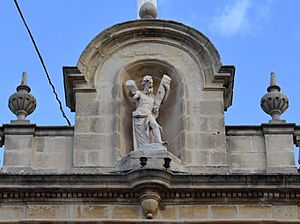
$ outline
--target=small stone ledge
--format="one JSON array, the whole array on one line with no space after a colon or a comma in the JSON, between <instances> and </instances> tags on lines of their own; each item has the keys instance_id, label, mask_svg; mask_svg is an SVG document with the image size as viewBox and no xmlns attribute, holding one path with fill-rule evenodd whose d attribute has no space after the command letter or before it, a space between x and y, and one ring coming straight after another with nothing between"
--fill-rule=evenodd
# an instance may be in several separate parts
<instances>
[{"instance_id":1,"label":"small stone ledge","mask_svg":"<svg viewBox=\"0 0 300 224\"><path fill-rule=\"evenodd\" d=\"M38 136L73 136L74 134L74 126L37 126L36 128L35 135Z\"/></svg>"},{"instance_id":2,"label":"small stone ledge","mask_svg":"<svg viewBox=\"0 0 300 224\"><path fill-rule=\"evenodd\" d=\"M0 148L4 143L4 139L5 135L27 135L46 136L73 136L74 134L74 126L37 126L34 124L5 124L1 127L0 125Z\"/></svg>"},{"instance_id":3,"label":"small stone ledge","mask_svg":"<svg viewBox=\"0 0 300 224\"><path fill-rule=\"evenodd\" d=\"M226 127L225 125L226 135L231 136L248 136L259 135L263 135L262 128L261 126L253 125L238 125L240 126L227 125Z\"/></svg>"},{"instance_id":4,"label":"small stone ledge","mask_svg":"<svg viewBox=\"0 0 300 224\"><path fill-rule=\"evenodd\" d=\"M264 123L260 126L262 126L263 132L265 134L294 134L295 130L296 123Z\"/></svg>"},{"instance_id":5,"label":"small stone ledge","mask_svg":"<svg viewBox=\"0 0 300 224\"><path fill-rule=\"evenodd\" d=\"M300 128L298 125L297 127L295 123L264 123L259 126L257 125L235 125L237 126L232 125L228 125L225 127L226 131L226 135L236 136L251 135L275 134L288 134L299 135L300 137Z\"/></svg>"},{"instance_id":6,"label":"small stone ledge","mask_svg":"<svg viewBox=\"0 0 300 224\"><path fill-rule=\"evenodd\" d=\"M4 135L9 135L7 134L14 135L33 135L35 131L36 127L36 124L25 123L19 124L21 123L17 123L13 124L3 124L3 129Z\"/></svg>"}]
</instances>

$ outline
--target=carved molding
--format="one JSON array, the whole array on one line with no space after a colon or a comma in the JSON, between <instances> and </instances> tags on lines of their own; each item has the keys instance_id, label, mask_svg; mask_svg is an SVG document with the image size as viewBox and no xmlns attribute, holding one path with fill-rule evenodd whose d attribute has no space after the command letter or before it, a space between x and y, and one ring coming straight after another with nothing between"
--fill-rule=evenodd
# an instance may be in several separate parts
<instances>
[{"instance_id":1,"label":"carved molding","mask_svg":"<svg viewBox=\"0 0 300 224\"><path fill-rule=\"evenodd\" d=\"M93 85L94 81L94 76L96 73L96 69L109 57L117 51L127 46L130 46L141 43L155 43L174 47L184 51L191 56L202 70L204 75L203 79L205 88L212 90L224 91L225 109L226 109L231 105L232 99L232 90L235 70L233 66L224 66L222 65L220 56L213 44L205 35L195 29L194 29L183 24L172 21L158 20L137 20L118 24L105 30L95 37L84 50L79 59L77 65L80 71L84 74L85 78L89 84Z\"/></svg>"},{"instance_id":2,"label":"carved molding","mask_svg":"<svg viewBox=\"0 0 300 224\"><path fill-rule=\"evenodd\" d=\"M296 191L285 192L279 189L277 190L248 190L247 192L243 190L237 190L229 191L219 189L221 190L207 191L199 191L201 190L193 191L189 190L185 191L170 191L172 192L165 191L157 193L157 200L167 204L172 203L185 203L189 204L191 201L195 204L195 201L202 202L217 202L224 203L229 201L234 202L250 202L263 200L266 202L296 203L300 202L300 193ZM74 201L80 200L91 201L100 201L120 202L124 201L133 203L137 203L140 199L142 201L147 198L148 194L142 194L132 191L120 191L116 189L103 191L104 190L86 189L78 190L66 189L62 189L58 192L54 190L26 189L18 190L20 191L5 189L7 190L1 190L0 195L0 203L8 200L21 201L34 201L38 200L55 201L67 200Z\"/></svg>"},{"instance_id":3,"label":"carved molding","mask_svg":"<svg viewBox=\"0 0 300 224\"><path fill-rule=\"evenodd\" d=\"M75 96L75 91L81 89L82 91L93 92L95 91L95 89L87 85L87 82L84 75L81 72L76 66L65 66L63 67L64 81L65 97L66 101L66 105L70 108L71 112L75 112L76 99Z\"/></svg>"},{"instance_id":4,"label":"carved molding","mask_svg":"<svg viewBox=\"0 0 300 224\"><path fill-rule=\"evenodd\" d=\"M211 202L225 203L229 201L243 203L260 201L282 203L300 203L300 175L297 174L289 175L203 175L178 174L162 170L148 169L140 169L128 173L112 174L96 174L90 175L86 174L42 175L22 175L0 174L0 202L13 201L78 201L122 202L137 204L145 199L149 192L155 193L157 202L162 203L184 203L188 204L196 201L204 203Z\"/></svg>"}]
</instances>

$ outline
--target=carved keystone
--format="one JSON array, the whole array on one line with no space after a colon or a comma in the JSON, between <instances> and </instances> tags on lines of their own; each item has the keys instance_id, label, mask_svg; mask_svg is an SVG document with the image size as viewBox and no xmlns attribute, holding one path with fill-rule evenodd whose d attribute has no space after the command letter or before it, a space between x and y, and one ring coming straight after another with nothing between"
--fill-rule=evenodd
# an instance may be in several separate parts
<instances>
[{"instance_id":1,"label":"carved keystone","mask_svg":"<svg viewBox=\"0 0 300 224\"><path fill-rule=\"evenodd\" d=\"M159 192L163 191L170 188L170 184L173 174L165 170L155 169L148 169L142 168L144 169L138 169L133 171L129 173L128 178L129 181L134 190L139 194L139 197L144 214L147 219L153 219L157 213L159 205L161 198Z\"/></svg>"},{"instance_id":2,"label":"carved keystone","mask_svg":"<svg viewBox=\"0 0 300 224\"><path fill-rule=\"evenodd\" d=\"M140 197L141 205L143 209L144 214L147 219L153 219L157 212L160 199L161 199L159 194L155 192L151 191L145 191L147 192L143 192Z\"/></svg>"}]
</instances>

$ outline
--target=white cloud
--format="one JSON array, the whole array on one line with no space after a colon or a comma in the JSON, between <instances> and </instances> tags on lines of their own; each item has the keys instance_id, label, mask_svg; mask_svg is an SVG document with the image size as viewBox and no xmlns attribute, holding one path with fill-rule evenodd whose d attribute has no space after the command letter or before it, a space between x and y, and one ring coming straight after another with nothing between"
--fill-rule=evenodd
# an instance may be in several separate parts
<instances>
[{"instance_id":1,"label":"white cloud","mask_svg":"<svg viewBox=\"0 0 300 224\"><path fill-rule=\"evenodd\" d=\"M218 33L223 36L230 37L239 34L249 34L253 35L257 32L261 30L265 24L271 20L271 9L273 4L273 0L256 1L252 0L232 0L227 2L228 3L219 14L212 19L211 26L212 30Z\"/></svg>"},{"instance_id":2,"label":"white cloud","mask_svg":"<svg viewBox=\"0 0 300 224\"><path fill-rule=\"evenodd\" d=\"M226 6L225 7L223 12L219 15L213 18L212 23L212 28L216 31L220 32L222 35L227 36L232 36L238 33L239 32L248 30L250 26L250 22L248 17L249 11L249 10L252 6L251 1L249 0L239 0L237 1L231 2Z\"/></svg>"}]
</instances>

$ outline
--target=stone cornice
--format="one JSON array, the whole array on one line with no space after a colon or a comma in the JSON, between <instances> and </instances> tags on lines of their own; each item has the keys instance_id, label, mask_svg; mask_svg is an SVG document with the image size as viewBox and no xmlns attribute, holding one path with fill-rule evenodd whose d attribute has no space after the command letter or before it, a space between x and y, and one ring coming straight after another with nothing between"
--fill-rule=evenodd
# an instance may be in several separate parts
<instances>
[{"instance_id":1,"label":"stone cornice","mask_svg":"<svg viewBox=\"0 0 300 224\"><path fill-rule=\"evenodd\" d=\"M4 133L3 128L4 127L0 126L0 146L1 148L4 144Z\"/></svg>"},{"instance_id":2,"label":"stone cornice","mask_svg":"<svg viewBox=\"0 0 300 224\"><path fill-rule=\"evenodd\" d=\"M295 130L295 128L296 124L294 123L264 123L263 122L262 127L264 134L294 134Z\"/></svg>"},{"instance_id":3,"label":"stone cornice","mask_svg":"<svg viewBox=\"0 0 300 224\"><path fill-rule=\"evenodd\" d=\"M297 140L297 135L299 140L300 138L300 126L298 126L294 123L279 123L281 124L273 123L264 123L260 125L229 125L225 126L226 131L226 135L235 136L253 135L274 134L290 134L294 135L294 144L299 145L300 145L300 141Z\"/></svg>"},{"instance_id":4,"label":"stone cornice","mask_svg":"<svg viewBox=\"0 0 300 224\"><path fill-rule=\"evenodd\" d=\"M235 136L240 136L257 135L261 135L263 134L262 129L262 127L257 125L225 125L226 135Z\"/></svg>"},{"instance_id":5,"label":"stone cornice","mask_svg":"<svg viewBox=\"0 0 300 224\"><path fill-rule=\"evenodd\" d=\"M92 92L96 90L95 89L88 86L85 77L81 72L76 66L64 66L63 68L65 96L66 101L66 105L70 108L71 112L74 112L76 103L75 92L78 91Z\"/></svg>"},{"instance_id":6,"label":"stone cornice","mask_svg":"<svg viewBox=\"0 0 300 224\"><path fill-rule=\"evenodd\" d=\"M109 201L124 200L136 202L141 192L147 189L154 190L159 193L162 199L162 203L167 202L172 202L178 199L188 202L188 200L225 202L226 201L271 201L281 203L292 201L300 202L300 175L282 175L284 174L265 175L194 175L186 173L172 173L164 170L148 169L140 169L126 173L100 174L89 175L85 174L51 175L40 175L32 174L28 175L0 174L0 201L9 199L18 201L51 200L57 201L68 200Z\"/></svg>"},{"instance_id":7,"label":"stone cornice","mask_svg":"<svg viewBox=\"0 0 300 224\"><path fill-rule=\"evenodd\" d=\"M0 145L1 147L1 139L4 139L5 135L27 135L46 136L73 136L74 134L74 126L37 126L34 124L4 124L0 129ZM2 142L3 145L5 143L3 142Z\"/></svg>"},{"instance_id":8,"label":"stone cornice","mask_svg":"<svg viewBox=\"0 0 300 224\"><path fill-rule=\"evenodd\" d=\"M294 139L294 144L298 147L300 147L300 126L295 126Z\"/></svg>"}]
</instances>

